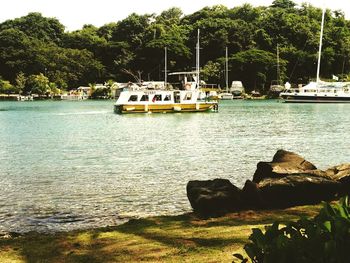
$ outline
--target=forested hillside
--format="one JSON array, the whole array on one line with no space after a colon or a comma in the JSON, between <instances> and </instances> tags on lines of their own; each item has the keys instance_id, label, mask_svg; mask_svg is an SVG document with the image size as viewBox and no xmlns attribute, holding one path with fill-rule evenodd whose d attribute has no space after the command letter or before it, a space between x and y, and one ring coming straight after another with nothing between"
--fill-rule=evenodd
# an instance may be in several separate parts
<instances>
[{"instance_id":1,"label":"forested hillside","mask_svg":"<svg viewBox=\"0 0 350 263\"><path fill-rule=\"evenodd\" d=\"M189 15L184 15L178 7L163 11L160 15L148 14L132 14L123 20L107 24L99 28L92 25L86 25L80 30L72 32L65 31L65 27L57 19L44 17L39 13L30 13L26 16L0 23L0 90L10 92L29 92L38 87L40 82L52 88L69 89L84 85L112 80L120 82L135 81L130 72L144 80L164 80L164 47L168 48L168 71L192 70L195 65L195 44L197 40L197 29L200 29L201 61L202 78L210 83L224 83L224 66L225 46L229 51L229 80L242 80L247 90L263 89L269 86L271 81L276 79L276 49L279 45L281 75L283 80L294 83L307 81L311 78L315 78L322 9L305 4L297 7L291 0L275 0L270 7L254 7L248 4L229 9L224 6L207 7ZM321 78L331 78L334 74L345 80L350 72L350 23L341 11L326 10L321 69ZM37 89L37 93L44 92Z\"/></svg>"}]
</instances>

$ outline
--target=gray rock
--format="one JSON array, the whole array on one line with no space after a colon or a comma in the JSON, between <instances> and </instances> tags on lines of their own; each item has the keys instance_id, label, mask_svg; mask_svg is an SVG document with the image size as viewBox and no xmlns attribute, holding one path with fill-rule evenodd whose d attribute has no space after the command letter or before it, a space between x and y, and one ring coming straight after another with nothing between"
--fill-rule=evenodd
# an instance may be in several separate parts
<instances>
[{"instance_id":1,"label":"gray rock","mask_svg":"<svg viewBox=\"0 0 350 263\"><path fill-rule=\"evenodd\" d=\"M327 201L336 199L341 188L341 183L323 177L315 176L311 176L308 174L294 174L280 178L267 178L259 182L258 186L261 192L261 196L265 208L281 208L294 206L298 205L315 204L323 201Z\"/></svg>"},{"instance_id":2,"label":"gray rock","mask_svg":"<svg viewBox=\"0 0 350 263\"><path fill-rule=\"evenodd\" d=\"M187 195L191 205L194 211L200 214L205 215L214 215L223 213L227 212L236 211L240 209L242 205L241 198L241 190L232 184L229 180L223 179L213 179L215 180L197 181L189 181L187 185Z\"/></svg>"},{"instance_id":3,"label":"gray rock","mask_svg":"<svg viewBox=\"0 0 350 263\"><path fill-rule=\"evenodd\" d=\"M327 175L328 176L334 180L341 183L342 185L342 190L341 195L350 195L350 163L346 163L348 164L343 164L332 167L326 170L325 172Z\"/></svg>"},{"instance_id":4,"label":"gray rock","mask_svg":"<svg viewBox=\"0 0 350 263\"><path fill-rule=\"evenodd\" d=\"M295 153L282 150L278 150L274 156L272 162L259 162L257 165L257 169L254 174L253 178L253 182L258 183L262 180L268 178L279 178L295 174L305 173L315 175L321 176L325 176L323 172L319 170L311 163L307 161L302 157Z\"/></svg>"}]
</instances>

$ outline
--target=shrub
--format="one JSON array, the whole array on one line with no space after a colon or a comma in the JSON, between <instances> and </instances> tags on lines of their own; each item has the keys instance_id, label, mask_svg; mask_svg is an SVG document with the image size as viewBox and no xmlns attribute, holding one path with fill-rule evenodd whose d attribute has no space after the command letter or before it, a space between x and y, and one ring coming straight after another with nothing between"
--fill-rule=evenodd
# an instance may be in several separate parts
<instances>
[{"instance_id":1,"label":"shrub","mask_svg":"<svg viewBox=\"0 0 350 263\"><path fill-rule=\"evenodd\" d=\"M281 225L278 221L269 226L265 226L265 233L260 229L254 228L249 239L252 241L244 246L245 251L252 262L257 263L266 262L264 263L275 262L283 263L286 262L296 262L300 263L305 262L322 262L333 263L349 262L350 238L350 209L347 197L342 199L337 203L333 205L324 202L323 207L315 218L311 219L302 218L296 222L290 222L285 225ZM238 253L233 255L241 262L246 262L249 260Z\"/></svg>"}]
</instances>

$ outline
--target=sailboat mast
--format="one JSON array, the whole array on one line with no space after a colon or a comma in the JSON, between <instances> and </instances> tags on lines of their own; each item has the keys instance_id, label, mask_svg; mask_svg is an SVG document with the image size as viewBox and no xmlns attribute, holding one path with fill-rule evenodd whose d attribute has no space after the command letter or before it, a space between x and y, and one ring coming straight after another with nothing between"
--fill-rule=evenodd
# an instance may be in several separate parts
<instances>
[{"instance_id":1,"label":"sailboat mast","mask_svg":"<svg viewBox=\"0 0 350 263\"><path fill-rule=\"evenodd\" d=\"M279 47L277 43L277 83L278 81L277 85L280 85L281 83L280 79L280 75L279 60Z\"/></svg>"},{"instance_id":2,"label":"sailboat mast","mask_svg":"<svg viewBox=\"0 0 350 263\"><path fill-rule=\"evenodd\" d=\"M164 72L165 70L164 77L164 86L166 89L167 83L167 47L165 47L165 64L164 68L165 66Z\"/></svg>"},{"instance_id":3,"label":"sailboat mast","mask_svg":"<svg viewBox=\"0 0 350 263\"><path fill-rule=\"evenodd\" d=\"M197 33L197 37L196 54L196 67L197 83L197 88L199 88L200 82L200 78L199 80L200 74L200 63L199 58L200 52L199 54L200 46L199 40L200 30L198 29Z\"/></svg>"},{"instance_id":4,"label":"sailboat mast","mask_svg":"<svg viewBox=\"0 0 350 263\"><path fill-rule=\"evenodd\" d=\"M226 46L225 55L225 77L226 79L225 78L226 82L226 92L228 92L228 49Z\"/></svg>"},{"instance_id":5,"label":"sailboat mast","mask_svg":"<svg viewBox=\"0 0 350 263\"><path fill-rule=\"evenodd\" d=\"M326 8L323 8L322 15L321 29L320 36L319 46L318 59L317 72L316 81L317 83L320 82L319 74L320 72L321 53L322 47L323 31L324 25L325 9Z\"/></svg>"}]
</instances>

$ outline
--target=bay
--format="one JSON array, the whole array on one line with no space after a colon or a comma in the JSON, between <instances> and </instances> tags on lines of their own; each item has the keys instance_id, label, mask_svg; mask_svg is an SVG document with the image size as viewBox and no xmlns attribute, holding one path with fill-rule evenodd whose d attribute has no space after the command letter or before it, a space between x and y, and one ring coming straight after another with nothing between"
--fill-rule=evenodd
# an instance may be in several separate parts
<instances>
[{"instance_id":1,"label":"bay","mask_svg":"<svg viewBox=\"0 0 350 263\"><path fill-rule=\"evenodd\" d=\"M99 227L118 224L131 218L158 215L173 215L192 211L186 196L186 185L189 180L201 180L218 178L225 178L241 188L245 181L252 178L258 161L269 161L278 149L282 149L297 152L321 169L349 161L350 145L350 104L290 104L280 103L275 100L265 101L221 101L219 107L219 113L190 113L117 115L113 113L113 101L89 101L76 102L62 101L0 102L0 232L14 231L19 232L35 231L47 232Z\"/></svg>"}]
</instances>

